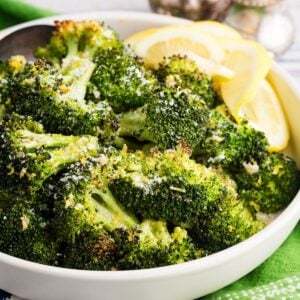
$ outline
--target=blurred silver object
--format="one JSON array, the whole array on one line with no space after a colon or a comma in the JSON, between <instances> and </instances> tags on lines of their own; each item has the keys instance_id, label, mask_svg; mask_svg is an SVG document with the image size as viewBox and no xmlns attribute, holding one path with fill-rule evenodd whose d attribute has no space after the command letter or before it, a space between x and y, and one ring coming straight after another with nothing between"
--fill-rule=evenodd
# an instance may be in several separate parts
<instances>
[{"instance_id":1,"label":"blurred silver object","mask_svg":"<svg viewBox=\"0 0 300 300\"><path fill-rule=\"evenodd\" d=\"M46 25L35 25L23 28L15 31L9 34L2 39L0 39L0 60L7 60L12 56L21 54L25 56L26 59L30 61L35 59L34 54L34 50L39 46L43 46L47 44L54 30L54 26Z\"/></svg>"},{"instance_id":2,"label":"blurred silver object","mask_svg":"<svg viewBox=\"0 0 300 300\"><path fill-rule=\"evenodd\" d=\"M230 9L226 18L225 22L232 26L245 36L245 37L255 39L276 56L283 54L293 43L295 35L295 27L292 19L288 12L287 5L287 1L283 0L234 0L235 4Z\"/></svg>"},{"instance_id":3,"label":"blurred silver object","mask_svg":"<svg viewBox=\"0 0 300 300\"><path fill-rule=\"evenodd\" d=\"M209 19L212 20L222 20L224 19L229 8L232 3L232 0L149 0L150 5L154 12L164 14L187 18L193 20Z\"/></svg>"}]
</instances>

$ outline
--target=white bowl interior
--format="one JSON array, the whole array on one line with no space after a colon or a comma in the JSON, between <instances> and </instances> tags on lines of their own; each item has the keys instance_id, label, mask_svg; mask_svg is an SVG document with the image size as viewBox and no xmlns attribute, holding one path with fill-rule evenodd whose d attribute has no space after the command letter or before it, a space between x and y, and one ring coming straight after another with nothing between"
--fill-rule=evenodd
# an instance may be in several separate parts
<instances>
[{"instance_id":1,"label":"white bowl interior","mask_svg":"<svg viewBox=\"0 0 300 300\"><path fill-rule=\"evenodd\" d=\"M122 298L127 299L156 299L171 300L193 299L214 291L236 280L252 270L273 253L287 237L297 223L300 217L300 194L294 200L284 212L266 228L251 238L235 246L205 258L177 265L154 269L133 271L107 272L100 271L96 272L65 269L40 265L19 259L0 253L0 287L14 294L27 299L47 300L58 299L98 299L109 300ZM101 20L112 27L124 38L138 31L149 28L172 24L183 24L189 22L182 19L151 14L115 12L101 12L71 15L65 15L31 22L0 32L0 37L18 28L35 24L52 24L53 20L60 19L73 19L77 20L88 19L94 19ZM292 134L290 143L287 152L297 160L300 166L300 120L298 116L300 109L300 91L291 77L275 63L268 77L280 98L290 126Z\"/></svg>"}]
</instances>

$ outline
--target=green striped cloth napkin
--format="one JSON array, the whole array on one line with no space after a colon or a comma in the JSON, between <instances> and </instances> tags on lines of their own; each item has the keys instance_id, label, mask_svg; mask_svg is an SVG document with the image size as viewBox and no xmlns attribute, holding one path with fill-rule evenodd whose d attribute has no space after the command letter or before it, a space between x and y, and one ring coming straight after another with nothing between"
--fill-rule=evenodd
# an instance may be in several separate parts
<instances>
[{"instance_id":1,"label":"green striped cloth napkin","mask_svg":"<svg viewBox=\"0 0 300 300\"><path fill-rule=\"evenodd\" d=\"M263 264L246 276L227 287L204 298L207 300L233 300L237 299L248 300L259 300L276 299L280 300L284 299L289 300L300 299L300 225L299 223L285 243ZM0 28L4 28L22 22L42 17L54 15L54 13L22 2L21 0L0 0ZM1 299L1 291L0 298Z\"/></svg>"}]
</instances>

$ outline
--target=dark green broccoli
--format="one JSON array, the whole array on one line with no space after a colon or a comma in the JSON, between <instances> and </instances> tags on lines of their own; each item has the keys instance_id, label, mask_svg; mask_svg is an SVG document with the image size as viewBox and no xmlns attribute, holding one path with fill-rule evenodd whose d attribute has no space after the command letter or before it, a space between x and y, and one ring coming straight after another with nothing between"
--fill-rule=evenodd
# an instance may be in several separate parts
<instances>
[{"instance_id":1,"label":"dark green broccoli","mask_svg":"<svg viewBox=\"0 0 300 300\"><path fill-rule=\"evenodd\" d=\"M124 113L119 116L119 126L118 135L122 137L134 137L141 141L146 141L151 142L157 146L160 150L173 149L181 142L185 143L192 149L204 140L206 133L206 125L208 121L209 112L203 105L196 96L187 91L179 91L168 88L164 88L156 92L143 107Z\"/></svg>"},{"instance_id":2,"label":"dark green broccoli","mask_svg":"<svg viewBox=\"0 0 300 300\"><path fill-rule=\"evenodd\" d=\"M106 170L110 188L113 193L125 207L133 211L144 218L162 219L177 224L184 222L194 222L199 216L209 214L217 205L221 201L230 194L233 183L227 178L223 176L217 171L199 164L189 158L190 153L187 153L184 149L172 150L168 150L162 153L156 151L151 155L147 155L141 151L134 153L129 153L122 151L120 155L111 158Z\"/></svg>"},{"instance_id":3,"label":"dark green broccoli","mask_svg":"<svg viewBox=\"0 0 300 300\"><path fill-rule=\"evenodd\" d=\"M246 203L257 211L265 213L275 213L287 206L293 199L299 190L300 186L300 174L297 168L295 161L284 155L279 153L271 153L261 163L251 162L244 164L244 168L237 172L234 176L238 186L238 191L241 197L246 200Z\"/></svg>"},{"instance_id":4,"label":"dark green broccoli","mask_svg":"<svg viewBox=\"0 0 300 300\"><path fill-rule=\"evenodd\" d=\"M49 264L51 265L56 264L57 256L57 245L50 235L48 229L48 224L33 208L29 207L23 202L14 204L12 207L0 211L0 251L13 256L24 259L44 264Z\"/></svg>"},{"instance_id":5,"label":"dark green broccoli","mask_svg":"<svg viewBox=\"0 0 300 300\"><path fill-rule=\"evenodd\" d=\"M0 171L1 175L0 184L2 193L2 197L5 193L10 199L15 198L8 195L33 195L41 186L46 179L72 163L89 157L97 155L99 148L97 138L90 136L65 136L57 134L48 134L44 133L43 128L40 124L34 121L29 117L25 117L14 114L5 119L0 126Z\"/></svg>"},{"instance_id":6,"label":"dark green broccoli","mask_svg":"<svg viewBox=\"0 0 300 300\"><path fill-rule=\"evenodd\" d=\"M62 247L63 252L58 262L60 266L67 268L89 270L116 270L118 266L117 248L117 244L110 233L103 229L95 230L91 227L85 229L78 234L73 242L64 243ZM121 237L125 236L120 228L120 235Z\"/></svg>"},{"instance_id":7,"label":"dark green broccoli","mask_svg":"<svg viewBox=\"0 0 300 300\"><path fill-rule=\"evenodd\" d=\"M40 59L33 64L27 64L22 72L15 74L9 78L9 89L11 102L9 109L23 115L30 115L33 119L42 123L47 131L52 133L73 134L80 135L85 134L98 135L103 138L107 137L116 126L113 111L106 101L94 103L84 101L85 92L89 79L90 71L86 70L86 64L80 60L76 65L77 69L73 74L63 75L54 68Z\"/></svg>"},{"instance_id":8,"label":"dark green broccoli","mask_svg":"<svg viewBox=\"0 0 300 300\"><path fill-rule=\"evenodd\" d=\"M261 132L256 130L245 122L239 125L233 122L216 110L210 110L209 122L207 124L207 135L203 142L198 145L194 150L193 155L199 155L198 159L201 162L210 165L220 165L223 167L231 169L240 167L245 162L249 162L253 160L260 161L268 154L267 151L268 143L265 135Z\"/></svg>"},{"instance_id":9,"label":"dark green broccoli","mask_svg":"<svg viewBox=\"0 0 300 300\"><path fill-rule=\"evenodd\" d=\"M85 134L98 135L102 137L109 135L111 130L115 130L115 119L111 108L105 100L96 104L84 100L88 84L96 65L93 60L100 49L109 49L113 47L120 47L120 43L115 33L101 23L93 21L83 21L79 22L69 21L62 22L56 22L56 29L48 45L44 48L38 48L35 55L43 59L31 64L27 64L23 72L19 72L9 80L11 103L11 109L21 114L30 115L36 120L43 123L46 130L53 133L72 134L80 135ZM44 58L53 65L45 64Z\"/></svg>"},{"instance_id":10,"label":"dark green broccoli","mask_svg":"<svg viewBox=\"0 0 300 300\"><path fill-rule=\"evenodd\" d=\"M70 267L101 269L121 269L146 268L182 262L196 257L201 254L191 242L185 230L178 227L170 234L166 223L161 221L146 220L141 223L129 211L125 210L119 202L108 189L105 177L103 177L103 166L108 158L102 154L98 159L84 163L76 163L63 173L60 178L53 194L54 202L54 214L53 225L59 243L63 242L67 244L62 265ZM84 253L83 257L71 256L74 251L78 253L86 251L88 249L93 249L88 253Z\"/></svg>"},{"instance_id":11,"label":"dark green broccoli","mask_svg":"<svg viewBox=\"0 0 300 300\"><path fill-rule=\"evenodd\" d=\"M114 111L119 112L125 111L144 105L152 95L157 85L156 79L155 78L150 71L145 69L142 64L129 50L123 46L110 49L103 49L99 51L94 61L96 66L88 87L87 99L97 102L103 100L107 100L114 110Z\"/></svg>"},{"instance_id":12,"label":"dark green broccoli","mask_svg":"<svg viewBox=\"0 0 300 300\"><path fill-rule=\"evenodd\" d=\"M137 226L129 236L125 242L121 240L121 246L120 250L126 254L119 260L120 269L136 269L151 268L186 262L206 255L206 251L196 248L187 234L186 230L178 226L174 228L171 234L165 221L158 221L150 219L146 219Z\"/></svg>"},{"instance_id":13,"label":"dark green broccoli","mask_svg":"<svg viewBox=\"0 0 300 300\"><path fill-rule=\"evenodd\" d=\"M189 90L200 98L202 102L206 104L210 108L215 107L219 101L219 97L214 89L212 80L208 78L208 76L200 72L199 68L194 61L185 56L176 55L166 59L159 67L155 73L157 77L160 82L168 87L183 90Z\"/></svg>"},{"instance_id":14,"label":"dark green broccoli","mask_svg":"<svg viewBox=\"0 0 300 300\"><path fill-rule=\"evenodd\" d=\"M1 122L5 115L6 109L6 105L9 104L10 100L9 87L8 89L9 83L9 76L12 76L18 72L22 71L26 63L25 57L21 56L12 56L8 61L4 62L0 61L0 122Z\"/></svg>"},{"instance_id":15,"label":"dark green broccoli","mask_svg":"<svg viewBox=\"0 0 300 300\"><path fill-rule=\"evenodd\" d=\"M202 216L190 229L190 233L199 247L205 246L208 251L215 252L225 249L238 243L250 237L264 228L266 224L260 221L258 221L243 201L239 200L237 196L234 197L230 196L223 200L225 201L219 203L219 205L214 212L206 216Z\"/></svg>"}]
</instances>

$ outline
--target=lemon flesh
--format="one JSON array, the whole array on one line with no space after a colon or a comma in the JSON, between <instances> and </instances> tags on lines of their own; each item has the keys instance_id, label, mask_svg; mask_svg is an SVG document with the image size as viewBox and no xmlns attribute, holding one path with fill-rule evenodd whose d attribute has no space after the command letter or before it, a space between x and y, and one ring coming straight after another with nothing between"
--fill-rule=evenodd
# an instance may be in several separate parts
<instances>
[{"instance_id":1,"label":"lemon flesh","mask_svg":"<svg viewBox=\"0 0 300 300\"><path fill-rule=\"evenodd\" d=\"M151 32L144 35L138 42L134 44L133 49L140 56L144 59L145 65L153 67L157 67L159 63L163 61L164 57L168 57L173 55L184 54L190 52L201 57L217 62L222 62L225 56L225 52L215 39L202 31L188 26L168 26Z\"/></svg>"},{"instance_id":2,"label":"lemon flesh","mask_svg":"<svg viewBox=\"0 0 300 300\"><path fill-rule=\"evenodd\" d=\"M221 82L220 88L221 94L233 117L239 122L240 118L239 113L242 106L255 98L261 84L270 70L272 61L269 55L264 48L254 41L229 39L222 43L222 45L227 52L226 58L223 63L225 67L226 67L233 71L235 75L232 79Z\"/></svg>"},{"instance_id":3,"label":"lemon flesh","mask_svg":"<svg viewBox=\"0 0 300 300\"><path fill-rule=\"evenodd\" d=\"M269 151L274 152L278 152L284 149L288 145L289 137L290 137L289 128L283 111L279 100L274 90L268 81L264 80L261 84L259 88L258 92L255 98L250 102L242 106L240 112L249 122L253 127L260 131L264 132L270 144Z\"/></svg>"}]
</instances>

